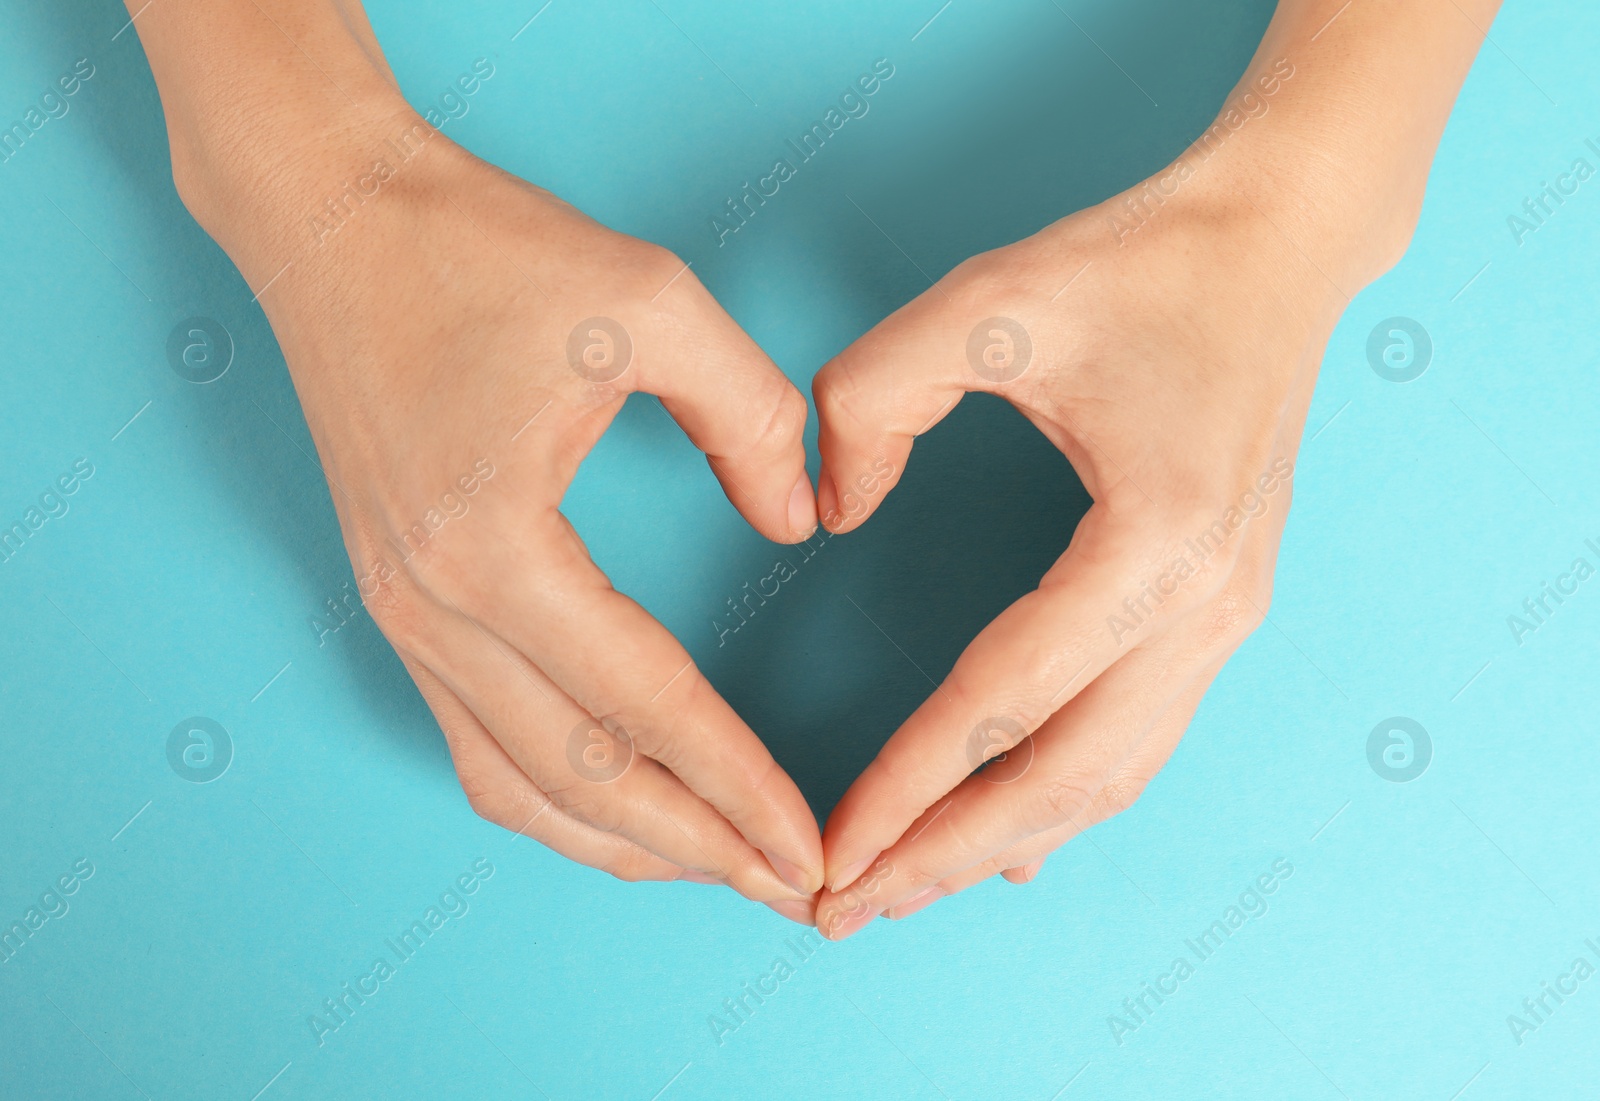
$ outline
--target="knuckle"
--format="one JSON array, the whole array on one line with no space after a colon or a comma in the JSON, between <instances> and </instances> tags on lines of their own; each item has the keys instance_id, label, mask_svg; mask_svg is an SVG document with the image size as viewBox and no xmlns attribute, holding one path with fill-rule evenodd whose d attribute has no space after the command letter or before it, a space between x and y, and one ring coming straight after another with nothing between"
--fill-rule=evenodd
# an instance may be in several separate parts
<instances>
[{"instance_id":1,"label":"knuckle","mask_svg":"<svg viewBox=\"0 0 1600 1101\"><path fill-rule=\"evenodd\" d=\"M967 764L973 769L1009 753L1028 739L1030 727L1006 714L987 718L974 726L967 737L966 748Z\"/></svg>"},{"instance_id":2,"label":"knuckle","mask_svg":"<svg viewBox=\"0 0 1600 1101\"><path fill-rule=\"evenodd\" d=\"M828 363L815 377L812 384L813 396L817 406L819 419L835 423L846 417L859 385L850 365L848 349Z\"/></svg>"},{"instance_id":3,"label":"knuckle","mask_svg":"<svg viewBox=\"0 0 1600 1101\"><path fill-rule=\"evenodd\" d=\"M635 745L639 751L675 774L689 763L689 755L680 726L674 722L638 723L639 731L633 735ZM635 728L622 719L622 725L631 731Z\"/></svg>"},{"instance_id":4,"label":"knuckle","mask_svg":"<svg viewBox=\"0 0 1600 1101\"><path fill-rule=\"evenodd\" d=\"M401 650L415 654L422 650L429 635L426 609L415 595L404 592L401 587L390 583L384 583L371 592L363 594L363 602L374 623L389 642Z\"/></svg>"},{"instance_id":5,"label":"knuckle","mask_svg":"<svg viewBox=\"0 0 1600 1101\"><path fill-rule=\"evenodd\" d=\"M919 764L914 754L904 754L889 751L889 746L872 762L871 771L878 790L897 793L913 790L921 779Z\"/></svg>"},{"instance_id":6,"label":"knuckle","mask_svg":"<svg viewBox=\"0 0 1600 1101\"><path fill-rule=\"evenodd\" d=\"M937 880L948 874L951 867L962 867L976 862L987 855L987 851L964 829L957 815L944 815L941 842L936 851L930 851L919 859L911 861L911 873L918 880ZM938 860L929 859L937 854Z\"/></svg>"},{"instance_id":7,"label":"knuckle","mask_svg":"<svg viewBox=\"0 0 1600 1101\"><path fill-rule=\"evenodd\" d=\"M544 783L543 788L555 805L572 818L606 833L618 833L622 825L621 811L614 801L604 798L598 784L574 774L570 777Z\"/></svg>"},{"instance_id":8,"label":"knuckle","mask_svg":"<svg viewBox=\"0 0 1600 1101\"><path fill-rule=\"evenodd\" d=\"M467 553L459 546L460 540L441 540L437 544L423 547L407 561L404 568L415 585L424 592L453 594L457 601L470 595L469 583L475 575Z\"/></svg>"},{"instance_id":9,"label":"knuckle","mask_svg":"<svg viewBox=\"0 0 1600 1101\"><path fill-rule=\"evenodd\" d=\"M922 849L915 853L908 854L905 860L897 862L896 874L879 899L885 899L909 889L919 889L926 884L938 881L948 874L951 867L962 867L975 862L986 854L974 853L969 841L947 823L938 845Z\"/></svg>"},{"instance_id":10,"label":"knuckle","mask_svg":"<svg viewBox=\"0 0 1600 1101\"><path fill-rule=\"evenodd\" d=\"M950 873L949 869L940 866L929 857L908 862L894 884L894 894L903 896L908 892L914 892L926 885L937 882ZM880 905L893 897L886 891L874 904ZM952 859L951 864L958 863Z\"/></svg>"},{"instance_id":11,"label":"knuckle","mask_svg":"<svg viewBox=\"0 0 1600 1101\"><path fill-rule=\"evenodd\" d=\"M1224 649L1231 651L1252 634L1266 620L1266 609L1245 584L1234 583L1228 585L1214 598L1205 611L1203 646L1208 652Z\"/></svg>"},{"instance_id":12,"label":"knuckle","mask_svg":"<svg viewBox=\"0 0 1600 1101\"><path fill-rule=\"evenodd\" d=\"M474 814L487 821L503 825L505 817L502 813L503 808L497 795L485 787L479 780L469 775L461 775L459 778L461 787Z\"/></svg>"},{"instance_id":13,"label":"knuckle","mask_svg":"<svg viewBox=\"0 0 1600 1101\"><path fill-rule=\"evenodd\" d=\"M949 708L957 714L988 714L968 734L969 753L985 748L990 756L1014 749L1028 740L1053 714L1049 701L1076 670L1071 661L1052 651L1057 648L1038 645L1021 654L1008 655L1007 678L1009 685L1004 695L987 694L993 686L980 677L966 674L948 677L939 689L949 700Z\"/></svg>"},{"instance_id":14,"label":"knuckle","mask_svg":"<svg viewBox=\"0 0 1600 1101\"><path fill-rule=\"evenodd\" d=\"M937 686L944 713L953 716L985 715L977 725L967 730L969 745L981 742L999 746L998 753L1021 744L1053 714L1047 700L1073 670L1069 660L1053 652L1056 648L1039 641L1022 652L1007 653L1005 685L996 685L992 676L986 674L979 657L960 656L953 671Z\"/></svg>"},{"instance_id":15,"label":"knuckle","mask_svg":"<svg viewBox=\"0 0 1600 1101\"><path fill-rule=\"evenodd\" d=\"M662 878L655 873L658 866L658 860L641 850L630 849L608 855L593 865L596 869L623 882L635 883Z\"/></svg>"},{"instance_id":16,"label":"knuckle","mask_svg":"<svg viewBox=\"0 0 1600 1101\"><path fill-rule=\"evenodd\" d=\"M789 449L802 437L809 410L805 399L798 390L786 381L775 381L775 392L757 439L760 445L771 451L781 451Z\"/></svg>"},{"instance_id":17,"label":"knuckle","mask_svg":"<svg viewBox=\"0 0 1600 1101\"><path fill-rule=\"evenodd\" d=\"M956 288L958 297L980 312L993 309L997 303L1023 301L1037 293L1037 286L1030 285L1024 274L1027 268L1019 264L1016 249L1002 247L973 255L955 266L946 279Z\"/></svg>"},{"instance_id":18,"label":"knuckle","mask_svg":"<svg viewBox=\"0 0 1600 1101\"><path fill-rule=\"evenodd\" d=\"M1226 588L1235 572L1239 538L1213 538L1203 518L1212 514L1203 508L1186 509L1182 516L1144 525L1140 534L1129 534L1130 542L1148 549L1131 552L1126 576L1129 598L1122 603L1125 608L1135 608L1145 616L1158 612L1172 622L1204 606Z\"/></svg>"},{"instance_id":19,"label":"knuckle","mask_svg":"<svg viewBox=\"0 0 1600 1101\"><path fill-rule=\"evenodd\" d=\"M682 259L669 249L649 242L635 241L629 266L636 281L635 292L646 302L669 297L673 290L681 290L697 286L698 281Z\"/></svg>"},{"instance_id":20,"label":"knuckle","mask_svg":"<svg viewBox=\"0 0 1600 1101\"><path fill-rule=\"evenodd\" d=\"M389 537L387 543L399 557L399 566L390 567L391 580L408 588L425 592L449 591L459 587L458 583L474 575L473 555L478 548L478 539L467 537L476 524L446 515L431 504L390 509L394 516L411 518L396 520L387 525Z\"/></svg>"},{"instance_id":21,"label":"knuckle","mask_svg":"<svg viewBox=\"0 0 1600 1101\"><path fill-rule=\"evenodd\" d=\"M805 398L787 381L774 376L758 407L752 411L740 452L728 457L736 462L756 457L783 455L800 445L809 411Z\"/></svg>"},{"instance_id":22,"label":"knuckle","mask_svg":"<svg viewBox=\"0 0 1600 1101\"><path fill-rule=\"evenodd\" d=\"M714 713L721 700L710 683L685 652L681 658L692 663L665 678L669 690L661 698L637 709L622 709L616 716L617 721L630 731L640 752L675 773L693 764L697 748L697 736L702 729L696 720Z\"/></svg>"},{"instance_id":23,"label":"knuckle","mask_svg":"<svg viewBox=\"0 0 1600 1101\"><path fill-rule=\"evenodd\" d=\"M1075 770L1049 779L1039 792L1035 810L1034 832L1039 832L1078 820L1091 805L1101 786L1097 780Z\"/></svg>"},{"instance_id":24,"label":"knuckle","mask_svg":"<svg viewBox=\"0 0 1600 1101\"><path fill-rule=\"evenodd\" d=\"M1243 540L1239 533L1243 523L1231 523L1229 519L1238 520L1240 514L1231 514L1227 506L1218 506L1207 496L1183 506L1167 527L1165 545L1170 558L1187 564L1190 575L1187 584L1196 591L1206 593L1219 588L1231 574L1238 557Z\"/></svg>"},{"instance_id":25,"label":"knuckle","mask_svg":"<svg viewBox=\"0 0 1600 1101\"><path fill-rule=\"evenodd\" d=\"M553 539L544 514L518 515L502 508L479 515L473 513L421 543L413 543L412 533L404 533L394 541L409 553L401 568L411 588L480 622L494 621L505 609L504 578L509 574L527 578L530 585L538 585L580 560L582 544Z\"/></svg>"},{"instance_id":26,"label":"knuckle","mask_svg":"<svg viewBox=\"0 0 1600 1101\"><path fill-rule=\"evenodd\" d=\"M1182 503L1173 509L1166 525L1169 549L1184 556L1220 586L1235 568L1250 560L1250 549L1261 544L1250 537L1275 509L1287 509L1293 471L1282 459L1269 465L1270 440L1247 446L1246 453L1221 472L1207 469L1180 475Z\"/></svg>"},{"instance_id":27,"label":"knuckle","mask_svg":"<svg viewBox=\"0 0 1600 1101\"><path fill-rule=\"evenodd\" d=\"M1098 821L1103 821L1129 810L1138 800L1150 782L1150 776L1128 774L1118 776L1109 781L1102 790L1096 802L1096 817Z\"/></svg>"},{"instance_id":28,"label":"knuckle","mask_svg":"<svg viewBox=\"0 0 1600 1101\"><path fill-rule=\"evenodd\" d=\"M391 644L413 653L417 652L415 645L426 637L426 608L402 571L394 566L384 550L382 540L364 523L357 523L355 532L347 538L347 546L356 581L356 594L362 607Z\"/></svg>"},{"instance_id":29,"label":"knuckle","mask_svg":"<svg viewBox=\"0 0 1600 1101\"><path fill-rule=\"evenodd\" d=\"M515 792L493 784L474 769L458 770L458 781L471 809L476 816L511 832L517 832L519 827L535 817L534 811L528 809L527 805L531 800L521 797Z\"/></svg>"}]
</instances>

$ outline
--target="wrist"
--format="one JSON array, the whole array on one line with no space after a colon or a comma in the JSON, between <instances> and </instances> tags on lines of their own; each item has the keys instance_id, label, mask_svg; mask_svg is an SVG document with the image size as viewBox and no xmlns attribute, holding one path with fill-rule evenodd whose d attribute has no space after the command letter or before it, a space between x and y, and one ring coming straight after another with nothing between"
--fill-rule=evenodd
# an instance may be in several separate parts
<instances>
[{"instance_id":1,"label":"wrist","mask_svg":"<svg viewBox=\"0 0 1600 1101\"><path fill-rule=\"evenodd\" d=\"M1223 228L1247 251L1269 256L1284 251L1297 255L1314 278L1307 287L1317 299L1327 290L1339 312L1357 292L1394 266L1409 245L1420 211L1421 187L1412 192L1394 180L1371 176L1361 179L1322 143L1303 141L1299 135L1269 130L1264 120L1253 133L1247 126L1228 132L1221 120L1168 166L1101 205L1109 228L1119 245L1127 246L1150 236L1150 228L1166 223Z\"/></svg>"},{"instance_id":2,"label":"wrist","mask_svg":"<svg viewBox=\"0 0 1600 1101\"><path fill-rule=\"evenodd\" d=\"M1478 25L1491 17L1500 0L1462 0L1483 12L1483 19L1439 19L1434 8L1418 0L1371 11L1333 0L1283 0L1247 72L1230 93L1216 119L1180 157L1213 178L1216 202L1233 204L1272 223L1350 296L1389 270L1405 254L1419 221L1432 158L1456 92L1479 43Z\"/></svg>"},{"instance_id":3,"label":"wrist","mask_svg":"<svg viewBox=\"0 0 1600 1101\"><path fill-rule=\"evenodd\" d=\"M1350 297L1391 269L1407 251L1419 220L1426 181L1427 163L1413 164L1411 157L1386 158L1369 145L1362 153L1351 147L1353 124L1337 137L1287 118L1269 121L1239 144L1222 175L1236 205L1267 219Z\"/></svg>"},{"instance_id":4,"label":"wrist","mask_svg":"<svg viewBox=\"0 0 1600 1101\"><path fill-rule=\"evenodd\" d=\"M286 95L262 96L260 84L194 113L167 112L173 178L179 194L194 218L227 249L230 237L249 226L264 230L288 220L304 220L308 206L320 206L323 192L353 172L371 168L374 150L387 138L420 126L431 131L393 88L382 84L368 88L359 101L335 100L317 90L299 89Z\"/></svg>"},{"instance_id":5,"label":"wrist","mask_svg":"<svg viewBox=\"0 0 1600 1101\"><path fill-rule=\"evenodd\" d=\"M137 28L160 91L175 183L182 199L203 226L228 249L227 235L256 219L268 224L299 212L329 176L337 176L353 156L362 157L372 135L414 119L355 0L166 0L145 13Z\"/></svg>"}]
</instances>

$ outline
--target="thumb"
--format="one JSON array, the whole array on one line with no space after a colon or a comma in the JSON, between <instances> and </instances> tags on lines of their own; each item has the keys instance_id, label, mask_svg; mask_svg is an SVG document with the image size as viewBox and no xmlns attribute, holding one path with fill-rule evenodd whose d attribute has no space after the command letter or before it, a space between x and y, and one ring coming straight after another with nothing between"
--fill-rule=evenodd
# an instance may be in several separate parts
<instances>
[{"instance_id":1,"label":"thumb","mask_svg":"<svg viewBox=\"0 0 1600 1101\"><path fill-rule=\"evenodd\" d=\"M836 533L851 530L865 521L899 480L916 437L926 432L951 412L967 391L1000 392L1025 370L1032 353L1031 341L1022 326L1005 318L972 317L929 293L893 314L828 363L815 377L812 387L819 415L819 445L822 461L817 502L825 528Z\"/></svg>"},{"instance_id":2,"label":"thumb","mask_svg":"<svg viewBox=\"0 0 1600 1101\"><path fill-rule=\"evenodd\" d=\"M725 312L712 302L701 325L689 325L668 369L641 367L638 389L657 395L671 416L706 457L729 499L753 527L767 538L780 543L795 543L812 536L818 523L815 499L805 464L804 430L808 412L806 399L780 370Z\"/></svg>"}]
</instances>

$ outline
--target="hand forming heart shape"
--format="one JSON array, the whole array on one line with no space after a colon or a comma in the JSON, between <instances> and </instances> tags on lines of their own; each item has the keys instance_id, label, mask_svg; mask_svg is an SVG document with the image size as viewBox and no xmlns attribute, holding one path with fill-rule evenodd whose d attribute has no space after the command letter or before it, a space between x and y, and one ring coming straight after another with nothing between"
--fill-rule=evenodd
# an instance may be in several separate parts
<instances>
[{"instance_id":1,"label":"hand forming heart shape","mask_svg":"<svg viewBox=\"0 0 1600 1101\"><path fill-rule=\"evenodd\" d=\"M237 199L253 174L173 159L185 201L261 292L321 454L363 599L439 719L470 804L485 817L622 878L718 881L839 938L883 912L899 917L996 872L1025 882L1049 850L1130 803L1168 757L1221 663L1264 616L1298 442L1324 344L1346 301L1338 286L1374 276L1389 257L1314 264L1278 191L1250 186L1252 165L1223 152L962 264L840 354L815 377L822 469L815 498L804 468L805 399L671 253L606 229L562 201L475 158L394 106L352 109L339 138L277 171L271 195ZM578 466L632 392L651 392L704 453L733 504L767 538L795 543L823 524L840 534L865 522L901 476L912 445L972 390L1013 403L1070 461L1095 503L1042 583L989 624L843 797L822 837L801 793L664 627L610 585L558 508ZM407 152L400 166L373 173L363 144ZM317 205L339 212L337 234L320 213L302 234L284 230ZM361 178L378 184L332 194L327 181Z\"/></svg>"},{"instance_id":2,"label":"hand forming heart shape","mask_svg":"<svg viewBox=\"0 0 1600 1101\"><path fill-rule=\"evenodd\" d=\"M1034 590L1008 608L972 641L948 676L892 737L835 808L825 834L828 884L816 917L825 936L844 938L881 912L897 918L997 872L1025 883L1045 855L1090 825L1127 808L1169 757L1221 664L1265 616L1299 439L1324 344L1345 304L1286 238L1263 235L1264 219L1236 214L1198 180L1130 240L1114 231L1120 198L1066 218L1029 239L969 260L841 353L814 380L823 464L818 502L829 530L848 531L866 518L831 523L841 487L875 461L903 471L914 439L944 418L967 391L995 393L1015 405L1070 461L1094 501L1068 547Z\"/></svg>"}]
</instances>

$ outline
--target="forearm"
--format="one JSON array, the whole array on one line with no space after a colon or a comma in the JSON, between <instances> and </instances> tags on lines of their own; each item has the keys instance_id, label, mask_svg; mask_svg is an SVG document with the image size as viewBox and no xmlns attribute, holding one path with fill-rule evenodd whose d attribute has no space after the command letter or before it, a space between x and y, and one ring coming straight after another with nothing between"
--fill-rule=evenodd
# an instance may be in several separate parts
<instances>
[{"instance_id":1,"label":"forearm","mask_svg":"<svg viewBox=\"0 0 1600 1101\"><path fill-rule=\"evenodd\" d=\"M1418 218L1431 162L1461 85L1501 0L1353 0L1282 0L1256 55L1225 108L1219 124L1234 110L1237 132L1222 128L1220 186L1247 200L1281 229L1349 295L1393 265L1406 249ZM1217 142L1204 134L1187 155L1191 163L1203 161Z\"/></svg>"}]
</instances>

